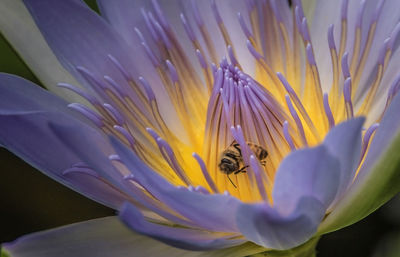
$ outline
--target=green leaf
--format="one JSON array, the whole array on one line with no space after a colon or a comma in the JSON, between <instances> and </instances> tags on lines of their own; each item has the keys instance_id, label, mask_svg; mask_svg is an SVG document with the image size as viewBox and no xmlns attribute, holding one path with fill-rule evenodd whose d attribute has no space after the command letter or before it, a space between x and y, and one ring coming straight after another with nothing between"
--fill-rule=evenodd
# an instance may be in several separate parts
<instances>
[{"instance_id":1,"label":"green leaf","mask_svg":"<svg viewBox=\"0 0 400 257\"><path fill-rule=\"evenodd\" d=\"M12 257L6 252L5 251L5 250L1 248L0 249L0 257Z\"/></svg>"}]
</instances>

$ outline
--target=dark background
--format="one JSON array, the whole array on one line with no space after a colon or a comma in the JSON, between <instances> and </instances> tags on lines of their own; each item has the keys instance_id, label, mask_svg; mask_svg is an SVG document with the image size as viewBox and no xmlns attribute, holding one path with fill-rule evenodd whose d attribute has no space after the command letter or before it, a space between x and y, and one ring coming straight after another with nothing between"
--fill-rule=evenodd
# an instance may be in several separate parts
<instances>
[{"instance_id":1,"label":"dark background","mask_svg":"<svg viewBox=\"0 0 400 257\"><path fill-rule=\"evenodd\" d=\"M0 243L13 240L22 235L33 232L72 223L115 214L115 211L94 202L54 181L33 168L5 149L0 148ZM397 197L368 217L354 225L336 232L323 236L318 245L318 257L366 257L370 256L377 257L391 257L400 256L400 198ZM19 75L37 83L38 81L3 38L0 37L0 71ZM87 1L94 8L93 1Z\"/></svg>"}]
</instances>

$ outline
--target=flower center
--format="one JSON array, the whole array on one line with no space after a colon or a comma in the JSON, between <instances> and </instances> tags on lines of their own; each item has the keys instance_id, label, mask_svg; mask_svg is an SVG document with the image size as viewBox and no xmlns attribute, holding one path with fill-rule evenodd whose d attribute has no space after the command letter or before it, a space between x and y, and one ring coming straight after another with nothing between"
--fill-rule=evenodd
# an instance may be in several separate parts
<instances>
[{"instance_id":1,"label":"flower center","mask_svg":"<svg viewBox=\"0 0 400 257\"><path fill-rule=\"evenodd\" d=\"M347 1L343 1L339 44L336 48L333 25L329 28L327 44L331 58L331 81L327 88L323 83L327 79L320 76L316 61L317 54L311 41L309 26L302 9L301 1L294 0L292 8L278 5L276 1L246 1L247 13L238 15L238 22L247 40L248 55L246 60L255 63L254 77L248 75L239 55L238 47L247 42L235 42L231 28L226 26L215 1L210 2L215 19L213 28L220 32L230 63L224 57L218 66L207 61L217 62L219 53L209 30L209 21L204 21L197 5L201 1L191 1L186 15L181 14L180 18L197 63L188 58L186 48L169 23L157 2L152 0L154 12L143 9L144 27L135 29L151 64L152 78L133 78L128 74L129 67L123 67L115 57L109 56L110 60L125 78L128 86L118 85L109 75L99 79L84 67L76 67L89 86L94 95L66 83L59 85L74 91L89 101L96 111L81 104L74 103L69 106L84 115L107 134L117 137L135 152L142 160L172 183L205 193L220 193L226 191L244 201L252 201L270 199L276 170L284 157L294 150L318 144L335 124L358 115L366 115L371 109L385 70L388 65L400 27L394 29L391 36L382 45L373 73L365 83L362 75L369 55L383 1L379 1L374 15L371 19L365 42L360 35L364 1L361 5L358 20L355 25L354 46L347 46ZM369 142L378 125L374 124L365 130L360 165L368 149ZM391 84L386 104L386 108L400 87L399 78ZM378 110L378 114L368 124L379 121L384 111ZM147 37L142 34L141 30L148 30ZM193 16L193 21L185 19ZM236 26L233 32L238 34ZM293 17L289 19L284 14Z\"/></svg>"}]
</instances>

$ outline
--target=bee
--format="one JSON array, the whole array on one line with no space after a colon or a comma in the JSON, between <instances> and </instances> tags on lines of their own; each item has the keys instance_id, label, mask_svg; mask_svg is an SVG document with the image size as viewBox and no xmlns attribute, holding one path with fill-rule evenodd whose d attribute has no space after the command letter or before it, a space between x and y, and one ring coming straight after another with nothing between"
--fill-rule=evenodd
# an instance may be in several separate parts
<instances>
[{"instance_id":1,"label":"bee","mask_svg":"<svg viewBox=\"0 0 400 257\"><path fill-rule=\"evenodd\" d=\"M233 141L228 148L224 150L220 156L218 166L221 172L227 175L232 185L236 188L235 184L232 181L229 176L232 173L236 175L242 172L245 173L248 166L244 166L243 158L241 149L239 144L235 141ZM264 148L258 145L251 143L246 143L254 153L257 158L263 166L266 164L266 159L269 153Z\"/></svg>"}]
</instances>

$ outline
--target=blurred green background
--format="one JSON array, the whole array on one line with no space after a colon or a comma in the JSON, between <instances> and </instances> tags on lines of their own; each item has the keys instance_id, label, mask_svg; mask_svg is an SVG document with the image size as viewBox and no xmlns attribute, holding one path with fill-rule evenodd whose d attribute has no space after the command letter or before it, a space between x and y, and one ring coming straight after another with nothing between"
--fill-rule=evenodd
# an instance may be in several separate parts
<instances>
[{"instance_id":1,"label":"blurred green background","mask_svg":"<svg viewBox=\"0 0 400 257\"><path fill-rule=\"evenodd\" d=\"M0 242L5 242L13 240L22 235L33 232L72 223L115 214L115 211L98 204L59 184L33 168L5 149L0 148ZM318 247L318 257L385 257L393 257L400 256L400 200L398 196L376 212L360 222L352 226L324 236L320 241ZM26 78L38 84L39 82L2 36L0 42L0 72L12 73ZM94 1L87 1L94 9L95 7Z\"/></svg>"}]
</instances>

